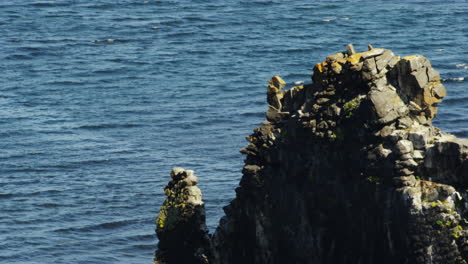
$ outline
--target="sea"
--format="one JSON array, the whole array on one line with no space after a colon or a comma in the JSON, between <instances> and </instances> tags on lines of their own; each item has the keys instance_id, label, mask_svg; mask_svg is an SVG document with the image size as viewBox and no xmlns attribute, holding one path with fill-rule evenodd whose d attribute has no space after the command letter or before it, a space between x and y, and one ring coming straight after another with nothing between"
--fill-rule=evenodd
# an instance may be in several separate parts
<instances>
[{"instance_id":1,"label":"sea","mask_svg":"<svg viewBox=\"0 0 468 264\"><path fill-rule=\"evenodd\" d=\"M223 214L222 208L235 196L244 159L239 150L247 145L245 138L265 119L267 80L278 74L291 86L309 82L313 66L330 54L345 50L345 44L353 43L358 52L366 50L369 43L378 48L387 48L402 56L420 54L429 58L434 68L440 72L449 96L441 103L435 125L460 137L468 137L468 1L435 0L415 1L348 1L232 0L218 1L196 0L0 0L0 263L151 263L156 246L155 219L165 197L163 191L172 168L178 166L194 170L199 179L206 208L208 228L213 232Z\"/></svg>"}]
</instances>

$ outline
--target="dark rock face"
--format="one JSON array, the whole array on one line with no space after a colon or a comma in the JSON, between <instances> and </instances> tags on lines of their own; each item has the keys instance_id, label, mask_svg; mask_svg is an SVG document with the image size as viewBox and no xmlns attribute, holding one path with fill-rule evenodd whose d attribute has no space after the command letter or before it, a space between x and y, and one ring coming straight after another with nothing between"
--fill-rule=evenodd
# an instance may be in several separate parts
<instances>
[{"instance_id":1,"label":"dark rock face","mask_svg":"<svg viewBox=\"0 0 468 264\"><path fill-rule=\"evenodd\" d=\"M285 82L278 76L271 78L267 92L268 109L267 120L247 138L250 143L241 152L247 156L236 198L224 208L226 215L213 235L208 238L204 221L204 211L200 200L188 214L177 212L176 228L157 227L160 242L156 257L159 263L356 263L364 264L385 263L468 263L468 203L468 139L459 139L432 126L431 121L437 113L437 105L446 93L439 76L425 57L418 55L401 58L389 50L370 47L368 52L356 53L351 48L349 53L338 53L327 57L325 61L316 65L312 76L313 84L294 87L284 92ZM180 188L173 188L174 177L167 187L171 190L158 218L177 207L169 201L182 192ZM192 258L184 262L176 261L175 256L187 255ZM176 230L182 230L195 235L185 236ZM186 245L186 252L182 252L180 245Z\"/></svg>"},{"instance_id":2,"label":"dark rock face","mask_svg":"<svg viewBox=\"0 0 468 264\"><path fill-rule=\"evenodd\" d=\"M202 263L207 264L211 253L209 236L205 221L205 212L200 189L194 185L198 184L198 179L191 170L185 170L181 168L174 168L171 173L171 179L164 190L167 198L161 208L156 222L157 226L156 232L160 241L158 245L158 250L155 255L155 263L159 264L170 263Z\"/></svg>"}]
</instances>

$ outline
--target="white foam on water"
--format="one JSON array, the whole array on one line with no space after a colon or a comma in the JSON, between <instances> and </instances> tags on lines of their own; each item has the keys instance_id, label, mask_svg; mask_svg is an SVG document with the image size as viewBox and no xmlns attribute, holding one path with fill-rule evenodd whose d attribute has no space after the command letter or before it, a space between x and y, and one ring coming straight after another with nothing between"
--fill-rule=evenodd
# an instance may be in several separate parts
<instances>
[{"instance_id":1,"label":"white foam on water","mask_svg":"<svg viewBox=\"0 0 468 264\"><path fill-rule=\"evenodd\" d=\"M466 79L463 77L454 77L456 78L452 78L442 79L443 82L462 82Z\"/></svg>"},{"instance_id":2,"label":"white foam on water","mask_svg":"<svg viewBox=\"0 0 468 264\"><path fill-rule=\"evenodd\" d=\"M338 19L335 17L328 17L330 18L326 18L321 21L326 22L330 22Z\"/></svg>"}]
</instances>

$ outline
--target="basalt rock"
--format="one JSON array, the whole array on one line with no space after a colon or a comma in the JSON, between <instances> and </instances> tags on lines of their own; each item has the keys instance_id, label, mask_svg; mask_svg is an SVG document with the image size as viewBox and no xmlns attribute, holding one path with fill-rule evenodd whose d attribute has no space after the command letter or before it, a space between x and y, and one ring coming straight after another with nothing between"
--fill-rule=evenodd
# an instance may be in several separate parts
<instances>
[{"instance_id":1,"label":"basalt rock","mask_svg":"<svg viewBox=\"0 0 468 264\"><path fill-rule=\"evenodd\" d=\"M205 222L205 211L200 189L196 186L198 179L191 170L185 170L182 168L174 168L171 173L171 179L164 190L167 197L159 212L156 222L157 227L156 231L159 239L158 250L155 255L155 259L154 263L158 264L173 263L209 263L209 258L211 253L210 244L210 240Z\"/></svg>"},{"instance_id":2,"label":"basalt rock","mask_svg":"<svg viewBox=\"0 0 468 264\"><path fill-rule=\"evenodd\" d=\"M267 92L267 120L247 138L250 143L240 151L246 155L243 176L236 191L236 198L224 208L226 214L213 235L207 235L200 192L189 179L193 173L173 172L171 180L165 190L168 196L158 216L157 231L160 242L155 255L156 263L358 263L362 264L389 263L468 263L468 141L443 132L430 123L437 113L437 105L446 94L438 73L432 67L428 59L419 55L400 58L391 51L370 46L368 52L356 53L351 45L347 51L328 56L325 61L315 65L311 83L284 90L285 82L277 75L270 80Z\"/></svg>"}]
</instances>

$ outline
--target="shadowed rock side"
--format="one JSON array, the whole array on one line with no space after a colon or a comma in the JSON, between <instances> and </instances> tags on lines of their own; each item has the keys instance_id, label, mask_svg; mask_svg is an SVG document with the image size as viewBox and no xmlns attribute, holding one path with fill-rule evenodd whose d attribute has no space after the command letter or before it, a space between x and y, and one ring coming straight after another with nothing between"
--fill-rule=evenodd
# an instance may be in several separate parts
<instances>
[{"instance_id":1,"label":"shadowed rock side","mask_svg":"<svg viewBox=\"0 0 468 264\"><path fill-rule=\"evenodd\" d=\"M210 251L210 240L205 222L205 210L200 189L196 186L198 179L191 170L185 170L181 168L174 168L171 173L171 179L164 190L167 197L159 212L156 222L157 227L156 231L159 239L158 250L155 254L155 259L154 263L158 264L171 263L209 263Z\"/></svg>"},{"instance_id":2,"label":"shadowed rock side","mask_svg":"<svg viewBox=\"0 0 468 264\"><path fill-rule=\"evenodd\" d=\"M468 139L459 139L432 126L431 121L437 113L437 105L446 93L439 76L425 57L419 55L400 58L388 50L369 47L369 51L358 53L338 53L327 57L325 61L314 66L313 84L294 87L284 92L285 82L277 75L270 80L267 92L267 120L246 139L251 143L241 151L246 157L243 175L234 200L224 208L226 214L214 234L207 238L203 207L192 211L185 217L170 200L182 190L173 188L159 215L157 230L160 241L155 259L164 259L168 263L364 263L468 263L467 227L468 169ZM158 224L168 210L177 210L178 228L171 229ZM196 256L189 262L169 261L180 255ZM185 230L187 237L175 230ZM189 249L183 253L181 246Z\"/></svg>"}]
</instances>

